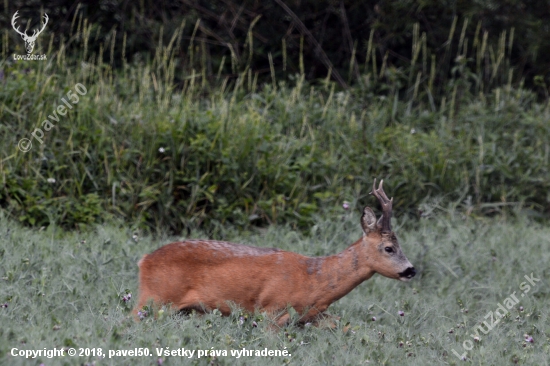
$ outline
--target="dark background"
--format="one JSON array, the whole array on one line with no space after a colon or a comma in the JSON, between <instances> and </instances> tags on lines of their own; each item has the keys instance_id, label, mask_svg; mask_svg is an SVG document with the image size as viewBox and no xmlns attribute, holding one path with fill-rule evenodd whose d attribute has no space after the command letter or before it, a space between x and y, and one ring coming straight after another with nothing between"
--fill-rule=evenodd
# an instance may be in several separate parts
<instances>
[{"instance_id":1,"label":"dark background","mask_svg":"<svg viewBox=\"0 0 550 366\"><path fill-rule=\"evenodd\" d=\"M126 56L130 61L137 57L150 58L161 35L166 43L184 20L183 38L203 42L210 56L207 60L211 77L217 73L222 57L233 58L233 66L226 62L223 71L224 75L235 76L247 66L266 79L270 77L269 54L271 54L276 74L294 74L300 71L299 62L300 44L303 37L303 60L306 76L309 80L326 77L329 68L333 66L331 77L343 87L352 84L360 72L357 65L364 64L369 36L373 32L373 46L379 65L386 56L387 65L398 67L409 64L411 60L414 24L419 24L419 35L426 34L427 49L437 54L437 63L447 65L457 50L448 50L446 46L454 19L458 20L452 36L454 40L460 39L465 18L469 21L464 33L465 40L488 33L488 44L495 46L503 32L514 32L514 41L510 56L516 79L523 78L526 86L535 86L541 97L546 97L544 85L548 84L550 69L550 2L533 0L477 1L402 0L398 1L247 1L239 2L230 0L196 1L191 0L173 1L67 1L59 0L46 2L34 1L10 1L7 8L1 3L0 20L9 29L12 14L19 9L21 23L29 19L38 23L37 11L46 12L50 17L49 30L59 36L53 42L59 42L63 34L67 35L85 19L94 25L92 32L97 40L115 35L118 46L126 35ZM450 69L438 67L437 83L445 83ZM253 24L253 53L250 57L247 36ZM81 47L77 38L69 42L69 48ZM283 40L286 45L286 62L283 68ZM182 57L180 68L185 70L186 57ZM15 32L7 32L9 38L19 37ZM121 57L114 57L114 62L120 64ZM122 52L121 46L116 48L117 56ZM98 42L88 47L98 49ZM349 73L352 58L354 62ZM105 53L106 62L109 56Z\"/></svg>"}]
</instances>

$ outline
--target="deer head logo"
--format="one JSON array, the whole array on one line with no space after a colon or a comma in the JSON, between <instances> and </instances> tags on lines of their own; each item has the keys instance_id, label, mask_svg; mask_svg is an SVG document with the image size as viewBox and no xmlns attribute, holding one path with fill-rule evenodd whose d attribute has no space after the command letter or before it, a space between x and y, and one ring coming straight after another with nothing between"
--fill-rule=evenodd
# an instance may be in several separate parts
<instances>
[{"instance_id":1,"label":"deer head logo","mask_svg":"<svg viewBox=\"0 0 550 366\"><path fill-rule=\"evenodd\" d=\"M37 38L42 32L45 28L48 22L48 18L47 14L44 14L45 21L42 27L39 31L34 30L32 36L28 36L26 32L19 31L19 25L16 29L16 20L18 17L18 11L12 16L12 26L16 32L20 34L23 39L25 43L25 47L28 54L31 54L32 52Z\"/></svg>"}]
</instances>

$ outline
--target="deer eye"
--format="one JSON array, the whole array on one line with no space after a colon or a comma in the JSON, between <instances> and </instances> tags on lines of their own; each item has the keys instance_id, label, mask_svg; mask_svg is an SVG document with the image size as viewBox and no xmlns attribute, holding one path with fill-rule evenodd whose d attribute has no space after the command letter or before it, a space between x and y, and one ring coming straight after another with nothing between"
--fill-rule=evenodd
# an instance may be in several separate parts
<instances>
[{"instance_id":1,"label":"deer eye","mask_svg":"<svg viewBox=\"0 0 550 366\"><path fill-rule=\"evenodd\" d=\"M388 253L393 253L394 251L392 247L385 247L385 251Z\"/></svg>"}]
</instances>

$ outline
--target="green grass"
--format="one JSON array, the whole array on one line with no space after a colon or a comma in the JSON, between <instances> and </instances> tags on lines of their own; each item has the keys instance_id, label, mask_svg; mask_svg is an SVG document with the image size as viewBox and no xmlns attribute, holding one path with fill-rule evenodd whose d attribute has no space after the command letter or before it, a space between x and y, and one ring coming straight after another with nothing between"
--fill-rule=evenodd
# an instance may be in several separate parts
<instances>
[{"instance_id":1,"label":"green grass","mask_svg":"<svg viewBox=\"0 0 550 366\"><path fill-rule=\"evenodd\" d=\"M187 362L176 356L162 358L165 365L194 364L240 364L353 365L362 364L407 365L450 364L503 365L508 364L547 365L550 350L549 287L550 229L527 219L474 219L465 216L439 213L415 222L395 222L394 227L404 252L420 273L410 283L404 283L376 275L330 307L329 312L342 317L335 330L291 325L277 332L269 331L267 319L259 312L240 324L238 308L229 318L210 313L202 317L166 315L156 320L149 318L137 323L132 320L129 312L137 296L137 260L143 255L177 238L142 236L121 225L94 226L83 232L65 232L53 225L43 230L24 229L4 214L0 217L0 303L9 305L0 309L0 365L62 365L85 364L108 365L155 365L158 361L155 348L203 350L262 349L288 349L292 357L254 358L204 357ZM276 247L316 256L338 253L361 235L358 213L342 212L318 216L306 237L286 226L271 226L265 229L239 233L229 229L219 229L215 238L269 247ZM108 358L84 357L27 360L8 356L13 347L20 349L38 349L58 347L117 349L148 348L156 356ZM451 351L462 353L462 342L472 339L473 327L515 291L520 301L501 322L478 342L467 355L468 362L460 361ZM520 297L520 285L530 273L539 280L524 297ZM128 305L120 300L127 290L133 294ZM534 343L524 342L524 333L533 337ZM205 237L196 231L191 237ZM402 318L397 311L405 311Z\"/></svg>"}]
</instances>

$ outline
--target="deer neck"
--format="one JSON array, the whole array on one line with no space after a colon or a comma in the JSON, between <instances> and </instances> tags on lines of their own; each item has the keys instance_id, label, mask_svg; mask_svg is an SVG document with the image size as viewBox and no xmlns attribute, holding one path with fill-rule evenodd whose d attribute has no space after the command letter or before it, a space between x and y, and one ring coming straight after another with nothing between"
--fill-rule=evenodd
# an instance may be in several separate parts
<instances>
[{"instance_id":1,"label":"deer neck","mask_svg":"<svg viewBox=\"0 0 550 366\"><path fill-rule=\"evenodd\" d=\"M365 280L369 279L375 272L367 263L368 258L365 249L366 244L360 239L345 250L338 254L317 259L323 262L317 265L317 270L314 271L315 275L313 279L317 287L323 295L323 302L327 302L327 306L344 296Z\"/></svg>"}]
</instances>

